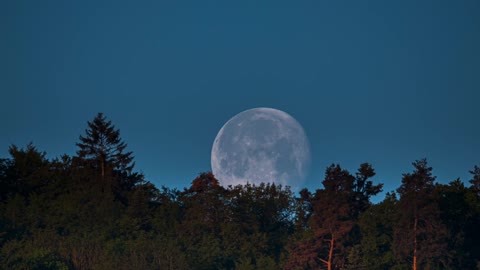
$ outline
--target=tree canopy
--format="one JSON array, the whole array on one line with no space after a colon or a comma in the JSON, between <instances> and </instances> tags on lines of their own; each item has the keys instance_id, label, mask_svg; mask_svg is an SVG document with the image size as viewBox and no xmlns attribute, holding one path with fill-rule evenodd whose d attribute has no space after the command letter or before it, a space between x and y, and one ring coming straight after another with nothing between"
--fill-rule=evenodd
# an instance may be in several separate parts
<instances>
[{"instance_id":1,"label":"tree canopy","mask_svg":"<svg viewBox=\"0 0 480 270\"><path fill-rule=\"evenodd\" d=\"M0 269L329 269L480 269L480 235L477 228L480 223L480 169L476 165L471 169L472 179L453 179L447 184L436 183L436 178L426 159L413 161L413 172L405 172L397 190L387 192L383 200L375 204L370 199L382 191L383 184L374 181L375 171L370 163L360 164L356 172L352 173L338 164L327 166L323 180L318 178L318 188L314 190L303 189L297 194L288 187L267 183L223 187L211 172L201 173L183 190L154 185L134 170L134 156L120 136L120 131L101 112L88 124L85 134L79 136L77 155L46 159L46 153L29 144L24 148L13 145L9 148L9 157L0 159Z\"/></svg>"}]
</instances>

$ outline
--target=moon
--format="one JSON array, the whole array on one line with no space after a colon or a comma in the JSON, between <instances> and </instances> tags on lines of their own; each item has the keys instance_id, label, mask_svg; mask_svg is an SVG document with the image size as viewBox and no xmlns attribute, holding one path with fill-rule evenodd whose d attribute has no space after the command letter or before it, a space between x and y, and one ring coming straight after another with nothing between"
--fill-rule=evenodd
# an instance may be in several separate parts
<instances>
[{"instance_id":1,"label":"moon","mask_svg":"<svg viewBox=\"0 0 480 270\"><path fill-rule=\"evenodd\" d=\"M218 133L213 144L211 154L211 163L212 171L223 187L249 183L258 185L262 182L280 184L284 186L288 185L293 189L297 189L304 181L310 165L310 147L308 139L301 125L291 116L283 111L271 108L254 108L239 113L225 123Z\"/></svg>"}]
</instances>

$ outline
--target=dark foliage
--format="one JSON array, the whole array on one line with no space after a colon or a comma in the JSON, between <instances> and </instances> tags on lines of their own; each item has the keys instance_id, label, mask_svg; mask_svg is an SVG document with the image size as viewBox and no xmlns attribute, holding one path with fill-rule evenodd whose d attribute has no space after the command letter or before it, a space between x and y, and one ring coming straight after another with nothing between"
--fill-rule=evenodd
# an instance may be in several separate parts
<instances>
[{"instance_id":1,"label":"dark foliage","mask_svg":"<svg viewBox=\"0 0 480 270\"><path fill-rule=\"evenodd\" d=\"M437 184L426 160L415 161L413 172L404 174L397 193L388 193L383 201L372 205L370 198L382 191L382 184L374 184L370 179L376 174L371 164L363 163L354 175L339 165L332 165L327 168L321 187L314 191L303 189L297 196L288 188L273 184L245 185L223 188L212 173L203 173L193 180L190 186L181 191L165 187L157 188L133 170L133 157L120 137L120 133L103 114L98 114L80 139L77 155L72 157L66 155L50 160L30 143L24 148L13 146L9 148L10 158L0 159L0 269L412 269L474 269L480 266L480 255L478 226L480 222L480 169L476 165L471 172L470 187L458 179L447 184Z\"/></svg>"}]
</instances>

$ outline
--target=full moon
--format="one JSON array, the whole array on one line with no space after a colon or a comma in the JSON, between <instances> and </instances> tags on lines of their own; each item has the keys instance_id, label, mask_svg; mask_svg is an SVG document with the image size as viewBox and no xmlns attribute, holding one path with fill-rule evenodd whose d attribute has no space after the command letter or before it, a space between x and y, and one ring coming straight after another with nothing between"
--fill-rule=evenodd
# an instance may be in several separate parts
<instances>
[{"instance_id":1,"label":"full moon","mask_svg":"<svg viewBox=\"0 0 480 270\"><path fill-rule=\"evenodd\" d=\"M295 189L299 188L306 176L310 162L310 148L308 139L301 125L290 115L280 110L269 108L254 108L239 113L225 123L218 133L214 141L211 153L211 164L213 173L223 186L243 184L258 184L262 182L287 185Z\"/></svg>"}]
</instances>

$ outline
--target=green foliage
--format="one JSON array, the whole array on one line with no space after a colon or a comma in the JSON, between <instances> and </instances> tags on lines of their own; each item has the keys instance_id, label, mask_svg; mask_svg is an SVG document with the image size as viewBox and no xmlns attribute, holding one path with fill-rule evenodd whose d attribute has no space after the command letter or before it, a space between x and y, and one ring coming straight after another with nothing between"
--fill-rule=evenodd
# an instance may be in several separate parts
<instances>
[{"instance_id":1,"label":"green foliage","mask_svg":"<svg viewBox=\"0 0 480 270\"><path fill-rule=\"evenodd\" d=\"M391 269L395 264L395 259L392 248L393 244L393 232L396 222L396 213L398 201L394 193L387 193L384 201L370 207L360 216L358 223L361 235L360 241L349 250L347 258L348 260L347 269L373 269L371 270Z\"/></svg>"},{"instance_id":2,"label":"green foliage","mask_svg":"<svg viewBox=\"0 0 480 270\"><path fill-rule=\"evenodd\" d=\"M137 184L143 182L143 175L132 172L134 165L132 152L125 152L127 145L121 138L119 129L115 129L115 126L100 112L91 122L88 122L88 128L85 132L86 136L79 136L80 142L76 144L78 148L77 154L78 156L76 160L81 170L82 168L89 178L95 177L101 186L101 190L109 192L112 190L116 198L126 204L127 198L126 191L130 190Z\"/></svg>"},{"instance_id":3,"label":"green foliage","mask_svg":"<svg viewBox=\"0 0 480 270\"><path fill-rule=\"evenodd\" d=\"M394 246L394 250L399 261L406 264L417 259L417 267L425 269L430 268L437 269L447 267L451 264L450 257L447 244L448 234L447 228L440 218L440 211L434 191L434 184L435 178L432 174L432 168L428 166L426 159L413 162L414 169L413 173L408 173L403 175L402 184L397 190L400 195L398 217L397 221L399 225L395 228Z\"/></svg>"},{"instance_id":4,"label":"green foliage","mask_svg":"<svg viewBox=\"0 0 480 270\"><path fill-rule=\"evenodd\" d=\"M53 251L41 246L36 245L33 241L25 239L26 240L14 240L9 242L2 247L1 252L3 256L0 265L1 269L17 269L21 270L25 269L32 270L30 269L41 270L65 270L70 269L67 263L57 254Z\"/></svg>"},{"instance_id":5,"label":"green foliage","mask_svg":"<svg viewBox=\"0 0 480 270\"><path fill-rule=\"evenodd\" d=\"M310 211L309 218L309 225L306 229L312 232L303 236L289 247L289 258L285 265L285 269L297 269L298 267L308 269L324 266L328 268L344 268L346 261L346 252L358 238L357 222L358 216L370 206L370 197L381 191L382 185L375 185L368 179L376 175L370 164L364 163L360 167L355 177L339 165L333 164L327 168L323 182L324 189L318 189L312 198L306 191L302 192L300 211L300 217L304 219L305 212ZM304 201L310 199L309 206L305 206Z\"/></svg>"},{"instance_id":6,"label":"green foliage","mask_svg":"<svg viewBox=\"0 0 480 270\"><path fill-rule=\"evenodd\" d=\"M335 269L411 269L412 240L417 238L419 269L473 269L480 264L480 255L478 225L480 221L480 169L476 165L472 171L471 186L467 187L462 181L456 180L444 185L437 184L425 160L414 162L414 172L404 175L398 191L400 198L390 192L382 202L372 205L369 198L381 191L383 185L370 181L375 174L371 164L363 163L354 175L337 165L328 166L322 186L314 192L304 189L297 196L289 188L273 184L245 185L223 188L212 173L202 173L192 181L191 186L181 191L165 187L157 188L133 170L133 157L120 137L120 133L102 113L87 125L86 136L80 136L78 155L71 157L66 155L50 160L30 143L24 148L13 146L9 148L10 158L0 159L0 269L176 269L320 269L325 266ZM417 230L413 232L414 219L418 220Z\"/></svg>"}]
</instances>

